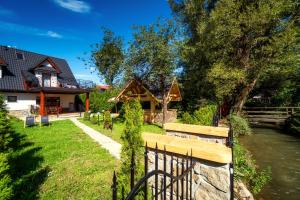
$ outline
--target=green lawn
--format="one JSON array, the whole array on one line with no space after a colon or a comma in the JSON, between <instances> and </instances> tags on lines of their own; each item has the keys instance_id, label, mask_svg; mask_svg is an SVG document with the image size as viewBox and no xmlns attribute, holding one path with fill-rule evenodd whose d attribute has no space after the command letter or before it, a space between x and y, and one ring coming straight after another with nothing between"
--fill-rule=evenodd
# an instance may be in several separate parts
<instances>
[{"instance_id":1,"label":"green lawn","mask_svg":"<svg viewBox=\"0 0 300 200\"><path fill-rule=\"evenodd\" d=\"M111 199L111 180L113 171L119 164L117 160L110 156L108 152L102 148L86 135L69 120L59 121L53 122L50 127L35 127L23 128L23 122L12 119L12 125L16 132L17 139L19 139L19 144L12 156L12 170L15 195L14 199L22 200L23 199L77 199Z\"/></svg>"},{"instance_id":2,"label":"green lawn","mask_svg":"<svg viewBox=\"0 0 300 200\"><path fill-rule=\"evenodd\" d=\"M103 128L103 121L100 121L100 125L94 124L87 120L81 119L79 119L79 121L96 130L107 136L112 138L114 140L119 142L119 143L123 142L121 140L121 135L124 129L125 123L119 120L114 120L117 122L114 122L113 126L113 130L108 130ZM142 132L150 132L160 134L164 134L165 132L162 128L156 125L146 124L144 124L142 128Z\"/></svg>"}]
</instances>

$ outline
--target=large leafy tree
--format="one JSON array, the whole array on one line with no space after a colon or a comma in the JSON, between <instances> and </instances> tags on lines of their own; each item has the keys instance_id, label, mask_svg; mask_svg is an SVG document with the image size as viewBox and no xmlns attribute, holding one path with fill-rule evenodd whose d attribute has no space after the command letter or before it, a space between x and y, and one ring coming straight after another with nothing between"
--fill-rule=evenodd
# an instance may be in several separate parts
<instances>
[{"instance_id":1,"label":"large leafy tree","mask_svg":"<svg viewBox=\"0 0 300 200\"><path fill-rule=\"evenodd\" d=\"M121 78L123 69L124 58L123 45L123 41L121 37L116 36L112 31L108 29L103 30L104 35L101 42L93 47L91 54L91 58L88 60L84 60L86 65L93 67L95 67L101 77L103 77L106 83L106 84L113 85Z\"/></svg>"},{"instance_id":2,"label":"large leafy tree","mask_svg":"<svg viewBox=\"0 0 300 200\"><path fill-rule=\"evenodd\" d=\"M148 26L141 26L135 27L135 31L133 35L133 41L131 42L128 54L127 69L127 73L129 77L134 77L138 78L159 90L162 95L163 93L163 124L165 124L166 118L167 106L168 102L166 98L166 92L167 86L170 81L174 75L174 72L176 68L176 32L174 25L171 21L168 20L163 22L158 21L157 23L152 24Z\"/></svg>"},{"instance_id":3,"label":"large leafy tree","mask_svg":"<svg viewBox=\"0 0 300 200\"><path fill-rule=\"evenodd\" d=\"M205 76L208 83L214 85L215 95L220 102L225 102L239 114L249 94L260 80L279 72L283 74L295 73L299 64L299 5L296 0L267 0L263 1L257 0L221 0L209 1L201 0L173 1L170 2L174 12L180 21L187 25L186 33L191 38L187 41L183 52L190 61L186 63L186 76ZM197 62L206 67L204 73L200 70L202 66L197 66ZM198 52L198 58L193 56Z\"/></svg>"}]
</instances>

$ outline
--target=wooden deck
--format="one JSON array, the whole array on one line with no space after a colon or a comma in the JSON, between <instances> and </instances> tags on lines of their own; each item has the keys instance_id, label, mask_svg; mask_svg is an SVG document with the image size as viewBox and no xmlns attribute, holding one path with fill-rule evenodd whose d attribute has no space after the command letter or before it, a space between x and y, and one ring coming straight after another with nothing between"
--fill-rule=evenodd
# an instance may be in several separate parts
<instances>
[{"instance_id":1,"label":"wooden deck","mask_svg":"<svg viewBox=\"0 0 300 200\"><path fill-rule=\"evenodd\" d=\"M159 150L164 150L165 147L167 152L171 152L182 155L190 154L192 149L193 157L209 161L225 164L232 162L232 155L231 148L225 146L225 145L214 143L204 141L195 139L186 139L178 137L164 135L160 135L151 133L143 133L142 136L146 145L147 142L148 147L154 149L157 145Z\"/></svg>"},{"instance_id":2,"label":"wooden deck","mask_svg":"<svg viewBox=\"0 0 300 200\"><path fill-rule=\"evenodd\" d=\"M213 136L222 137L227 138L228 136L229 128L225 127L219 127L205 126L195 125L176 123L166 123L165 125L165 129L168 131L172 131L188 133L195 134Z\"/></svg>"}]
</instances>

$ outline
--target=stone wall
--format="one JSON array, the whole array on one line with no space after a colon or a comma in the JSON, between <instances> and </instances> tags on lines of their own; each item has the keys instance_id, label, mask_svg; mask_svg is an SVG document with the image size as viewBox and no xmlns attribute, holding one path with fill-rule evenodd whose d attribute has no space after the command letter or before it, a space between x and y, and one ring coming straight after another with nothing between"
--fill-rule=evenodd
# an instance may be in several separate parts
<instances>
[{"instance_id":1,"label":"stone wall","mask_svg":"<svg viewBox=\"0 0 300 200\"><path fill-rule=\"evenodd\" d=\"M196 134L181 132L171 131L167 130L166 134L171 136L182 137L180 138L197 139L204 140L204 141L216 143L226 144L227 140L227 138L215 136L205 135L200 134Z\"/></svg>"},{"instance_id":2,"label":"stone wall","mask_svg":"<svg viewBox=\"0 0 300 200\"><path fill-rule=\"evenodd\" d=\"M213 162L193 158L193 162L192 179L192 198L196 200L230 200L230 173L229 164L220 164ZM173 158L173 175L177 175L176 174L177 167L181 175L182 163L184 164L183 167L185 172L186 167L186 163L185 156L175 155ZM149 156L148 171L149 172L155 169L155 151L151 148L147 156ZM171 154L167 152L166 161L166 168L168 173L171 173ZM178 190L176 182L173 185L173 197L175 197L178 192L180 200L181 190L181 182L180 180ZM163 170L163 154L159 152L158 157L158 168ZM167 199L170 199L170 178L167 178ZM183 183L185 190L186 186L186 181L190 182L190 174L186 180L186 177ZM154 182L154 176L149 181L150 189ZM159 176L159 186L162 182L164 176ZM186 199L186 191L184 191L183 199ZM190 190L188 190L188 196L190 196ZM158 199L161 199L160 194ZM177 164L177 158L178 160L178 167Z\"/></svg>"},{"instance_id":3,"label":"stone wall","mask_svg":"<svg viewBox=\"0 0 300 200\"><path fill-rule=\"evenodd\" d=\"M166 121L167 123L172 122L176 122L177 118L177 109L168 109L166 117ZM160 112L155 113L154 122L157 123L161 123L163 118L163 115L162 111Z\"/></svg>"}]
</instances>

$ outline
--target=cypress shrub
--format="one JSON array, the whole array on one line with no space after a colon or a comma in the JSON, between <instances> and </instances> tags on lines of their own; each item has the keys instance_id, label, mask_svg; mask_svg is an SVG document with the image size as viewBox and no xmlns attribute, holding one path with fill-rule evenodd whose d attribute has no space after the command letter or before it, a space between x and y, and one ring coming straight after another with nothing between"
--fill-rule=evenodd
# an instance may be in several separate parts
<instances>
[{"instance_id":1,"label":"cypress shrub","mask_svg":"<svg viewBox=\"0 0 300 200\"><path fill-rule=\"evenodd\" d=\"M10 147L13 139L12 138L12 134L13 132L10 126L9 121L5 107L4 101L2 96L0 96L0 153L0 199L2 200L10 199L10 196L11 198L13 192L12 188L12 184L10 176L8 172L10 167L8 161L9 154L11 150Z\"/></svg>"},{"instance_id":2,"label":"cypress shrub","mask_svg":"<svg viewBox=\"0 0 300 200\"><path fill-rule=\"evenodd\" d=\"M130 180L130 168L132 152L134 151L135 169L135 182L141 178L143 170L143 148L144 150L143 144L143 140L141 134L143 122L143 111L139 99L134 99L129 102L126 102L124 106L125 114L125 127L121 137L123 144L122 143L121 160L121 178L120 182L124 187L126 192L130 191L129 190Z\"/></svg>"},{"instance_id":3,"label":"cypress shrub","mask_svg":"<svg viewBox=\"0 0 300 200\"><path fill-rule=\"evenodd\" d=\"M104 128L107 129L112 129L112 122L111 113L109 111L105 111L104 114Z\"/></svg>"}]
</instances>

